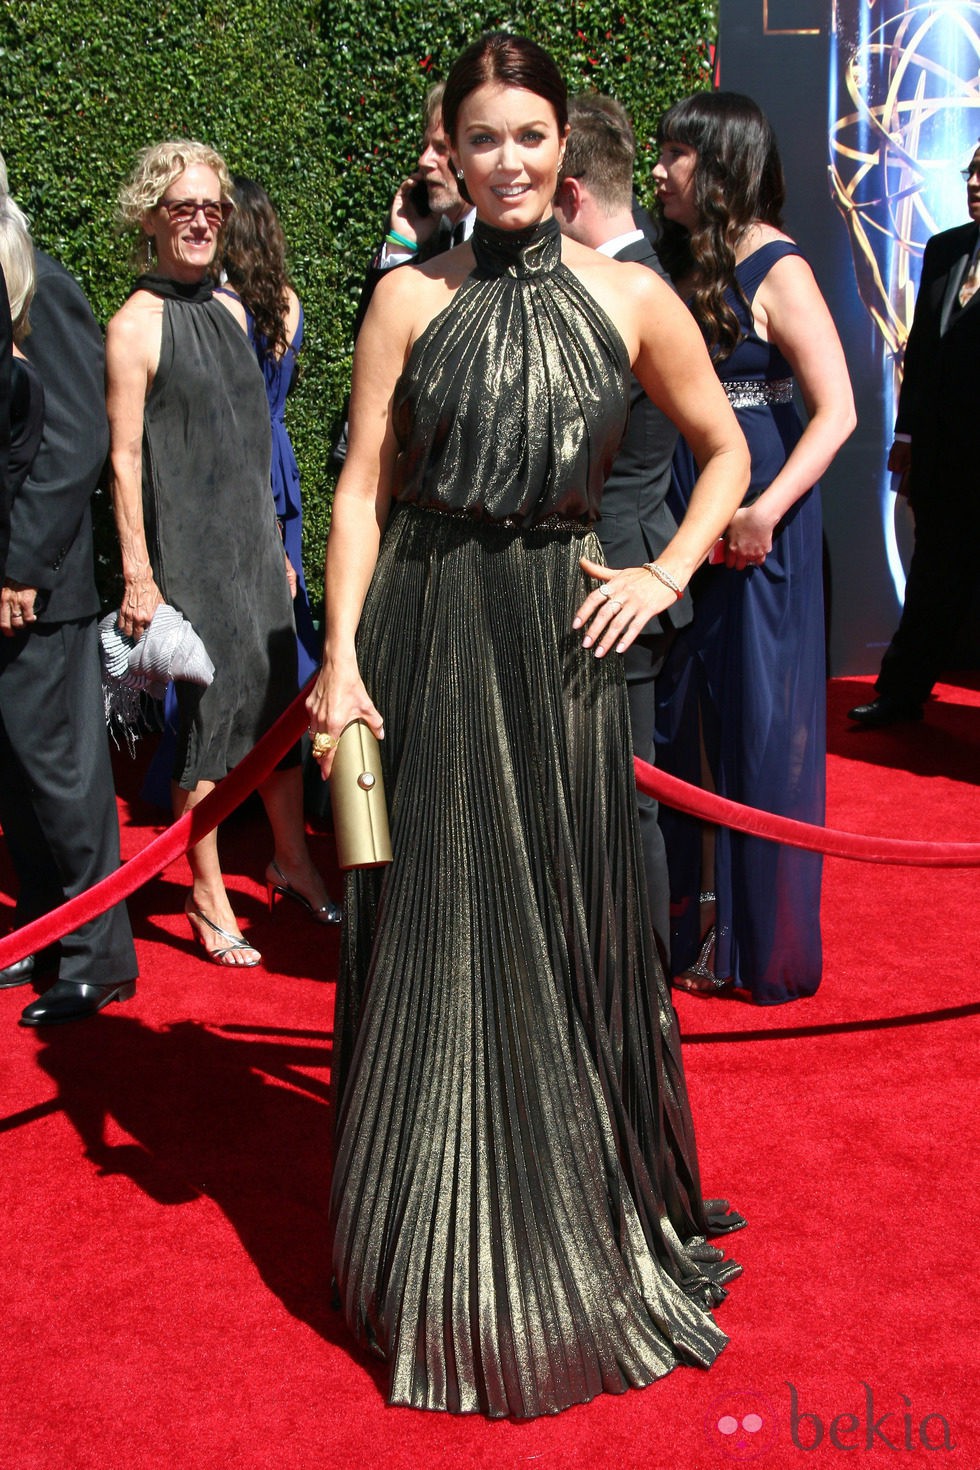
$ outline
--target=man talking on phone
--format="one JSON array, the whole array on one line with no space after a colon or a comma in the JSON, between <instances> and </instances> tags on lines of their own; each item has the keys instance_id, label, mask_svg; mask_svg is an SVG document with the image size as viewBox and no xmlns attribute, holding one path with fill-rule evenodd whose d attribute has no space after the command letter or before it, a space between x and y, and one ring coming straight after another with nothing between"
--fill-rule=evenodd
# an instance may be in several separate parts
<instances>
[{"instance_id":1,"label":"man talking on phone","mask_svg":"<svg viewBox=\"0 0 980 1470\"><path fill-rule=\"evenodd\" d=\"M355 339L377 281L387 269L426 260L468 239L472 231L476 211L460 194L451 162L449 141L443 127L442 102L445 84L437 83L426 95L424 134L416 171L402 182L394 197L385 240L369 268L356 315L354 331Z\"/></svg>"}]
</instances>

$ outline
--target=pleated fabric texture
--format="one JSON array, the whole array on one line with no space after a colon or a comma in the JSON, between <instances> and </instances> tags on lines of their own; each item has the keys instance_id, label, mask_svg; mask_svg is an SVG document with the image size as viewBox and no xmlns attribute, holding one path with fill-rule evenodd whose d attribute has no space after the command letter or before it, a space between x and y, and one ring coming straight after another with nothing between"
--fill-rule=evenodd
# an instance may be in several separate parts
<instances>
[{"instance_id":1,"label":"pleated fabric texture","mask_svg":"<svg viewBox=\"0 0 980 1470\"><path fill-rule=\"evenodd\" d=\"M680 1362L709 1365L727 1340L709 1311L738 1269L705 1241L706 1232L743 1223L720 1202L703 1205L674 1015L648 923L624 687L619 663L586 654L570 623L588 588L579 557L602 558L596 536L584 526L515 527L399 504L389 519L358 635L361 669L385 720L384 761L395 857L391 868L349 876L335 1037L337 1129L332 1205L335 1276L344 1313L357 1337L389 1363L391 1403L528 1418L653 1381ZM618 376L605 390L612 403L625 389Z\"/></svg>"},{"instance_id":2,"label":"pleated fabric texture","mask_svg":"<svg viewBox=\"0 0 980 1470\"><path fill-rule=\"evenodd\" d=\"M627 423L630 364L625 344L605 312L560 260L560 235L556 221L521 233L493 230L478 221L472 238L477 267L444 310L417 339L394 396L393 415L401 450L394 479L398 501L468 512L475 517L530 526L555 517L587 521L597 520L604 483Z\"/></svg>"}]
</instances>

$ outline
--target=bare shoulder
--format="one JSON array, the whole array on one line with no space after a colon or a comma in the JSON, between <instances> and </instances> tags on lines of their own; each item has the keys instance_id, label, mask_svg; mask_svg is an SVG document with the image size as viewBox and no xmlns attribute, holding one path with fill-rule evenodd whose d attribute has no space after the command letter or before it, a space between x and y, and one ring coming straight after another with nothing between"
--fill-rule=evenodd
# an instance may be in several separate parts
<instances>
[{"instance_id":1,"label":"bare shoulder","mask_svg":"<svg viewBox=\"0 0 980 1470\"><path fill-rule=\"evenodd\" d=\"M237 293L229 294L226 290L214 292L214 298L235 320L243 332L247 332L247 320L244 305Z\"/></svg>"},{"instance_id":2,"label":"bare shoulder","mask_svg":"<svg viewBox=\"0 0 980 1470\"><path fill-rule=\"evenodd\" d=\"M754 243L756 247L777 241L783 242L795 245L796 241L785 232L767 223L758 222L752 227L755 232Z\"/></svg>"},{"instance_id":3,"label":"bare shoulder","mask_svg":"<svg viewBox=\"0 0 980 1470\"><path fill-rule=\"evenodd\" d=\"M109 321L106 332L106 353L109 360L121 354L149 361L158 359L162 332L163 301L151 293L139 290L129 297Z\"/></svg>"},{"instance_id":4,"label":"bare shoulder","mask_svg":"<svg viewBox=\"0 0 980 1470\"><path fill-rule=\"evenodd\" d=\"M737 264L741 262L768 244L779 242L796 245L795 241L783 231L767 223L756 221L745 230L737 244L735 252Z\"/></svg>"},{"instance_id":5,"label":"bare shoulder","mask_svg":"<svg viewBox=\"0 0 980 1470\"><path fill-rule=\"evenodd\" d=\"M769 297L803 289L817 290L816 281L812 268L803 253L794 253L782 255L770 265L759 287L756 300L764 302ZM766 225L766 237L756 244L755 251L775 241L794 246L798 244L789 236Z\"/></svg>"},{"instance_id":6,"label":"bare shoulder","mask_svg":"<svg viewBox=\"0 0 980 1470\"><path fill-rule=\"evenodd\" d=\"M792 359L795 346L806 339L816 342L836 335L829 311L811 266L803 255L794 253L783 256L770 265L752 300L752 314L756 332L764 339L771 341ZM777 231L771 231L771 239L796 244L790 237Z\"/></svg>"},{"instance_id":7,"label":"bare shoulder","mask_svg":"<svg viewBox=\"0 0 980 1470\"><path fill-rule=\"evenodd\" d=\"M471 247L463 245L419 265L400 266L385 272L375 289L362 331L369 326L386 331L391 341L403 344L407 352L429 324L451 301L456 292L472 271L474 263Z\"/></svg>"}]
</instances>

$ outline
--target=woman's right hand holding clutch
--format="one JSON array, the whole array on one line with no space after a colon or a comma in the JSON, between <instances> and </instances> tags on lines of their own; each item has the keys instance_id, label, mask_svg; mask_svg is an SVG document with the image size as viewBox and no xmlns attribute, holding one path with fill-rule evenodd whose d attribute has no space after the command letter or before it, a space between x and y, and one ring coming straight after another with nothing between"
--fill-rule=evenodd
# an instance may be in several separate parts
<instances>
[{"instance_id":1,"label":"woman's right hand holding clutch","mask_svg":"<svg viewBox=\"0 0 980 1470\"><path fill-rule=\"evenodd\" d=\"M338 660L326 655L305 705L309 715L309 731L313 741L313 754L320 764L322 779L328 780L340 734L353 721L362 720L380 741L384 738L383 718L368 695L354 660Z\"/></svg>"}]
</instances>

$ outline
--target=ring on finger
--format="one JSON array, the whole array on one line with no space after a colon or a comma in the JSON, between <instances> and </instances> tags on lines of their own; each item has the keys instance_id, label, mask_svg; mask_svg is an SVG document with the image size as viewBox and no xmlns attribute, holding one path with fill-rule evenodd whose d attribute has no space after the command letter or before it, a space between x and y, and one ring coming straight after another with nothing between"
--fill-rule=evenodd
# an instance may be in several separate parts
<instances>
[{"instance_id":1,"label":"ring on finger","mask_svg":"<svg viewBox=\"0 0 980 1470\"><path fill-rule=\"evenodd\" d=\"M611 597L608 597L609 606L619 609L623 608L623 603Z\"/></svg>"},{"instance_id":2,"label":"ring on finger","mask_svg":"<svg viewBox=\"0 0 980 1470\"><path fill-rule=\"evenodd\" d=\"M604 584L597 589L600 595L605 599L609 599L611 595L609 590Z\"/></svg>"}]
</instances>

